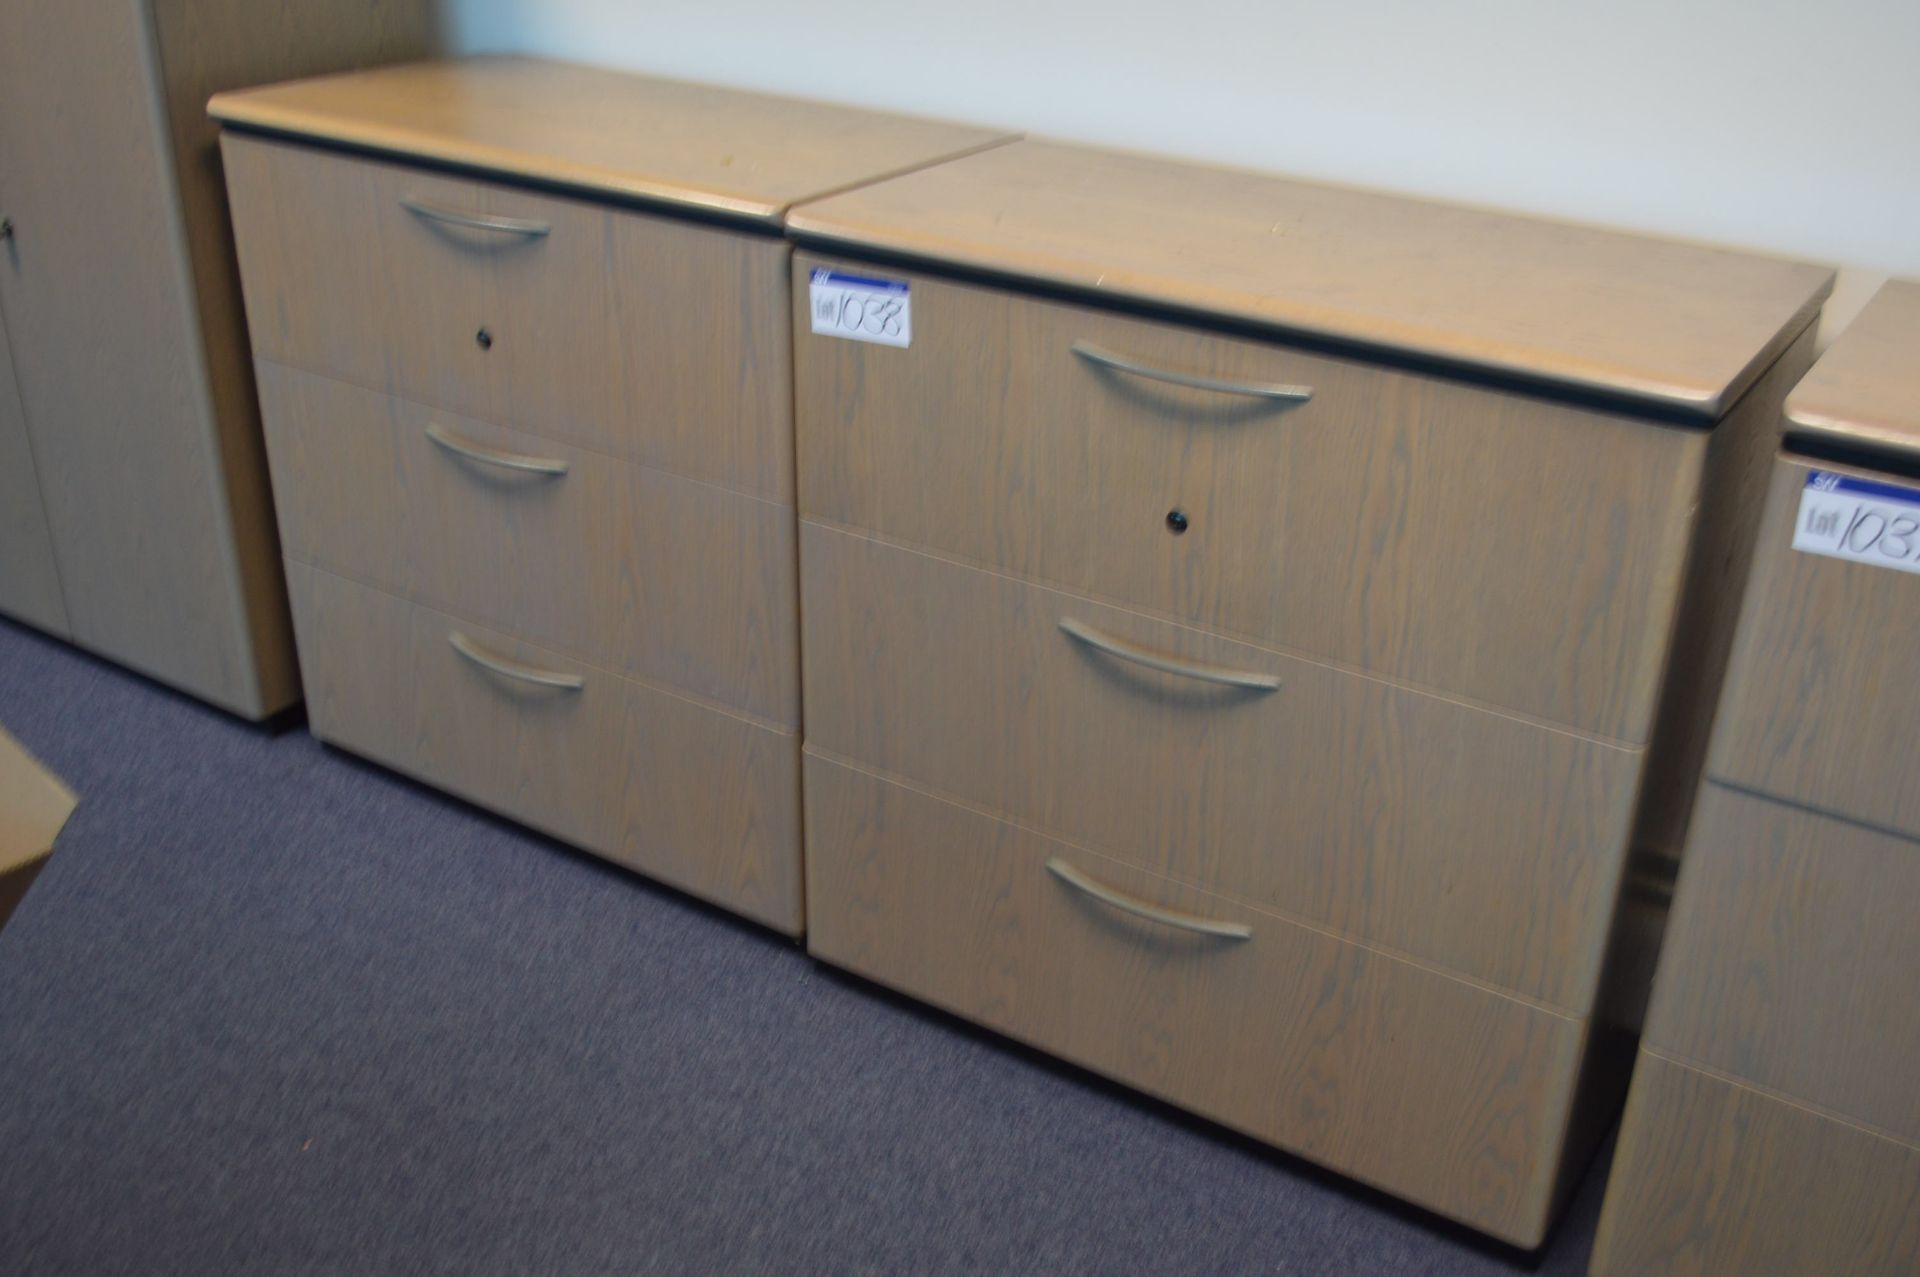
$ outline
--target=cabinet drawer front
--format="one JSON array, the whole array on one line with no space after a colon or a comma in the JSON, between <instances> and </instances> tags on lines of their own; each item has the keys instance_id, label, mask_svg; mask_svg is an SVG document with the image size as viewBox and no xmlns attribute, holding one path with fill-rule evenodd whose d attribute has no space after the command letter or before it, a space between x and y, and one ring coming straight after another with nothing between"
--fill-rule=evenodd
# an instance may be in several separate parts
<instances>
[{"instance_id":1,"label":"cabinet drawer front","mask_svg":"<svg viewBox=\"0 0 1920 1277\"><path fill-rule=\"evenodd\" d=\"M1579 1013L1591 1003L1609 901L1619 875L1641 754L1233 642L803 520L801 538L808 743L1190 884L1294 916ZM1137 664L1127 652L1280 680L1276 690L1239 687ZM1118 657L1085 641L1122 645Z\"/></svg>"},{"instance_id":2,"label":"cabinet drawer front","mask_svg":"<svg viewBox=\"0 0 1920 1277\"><path fill-rule=\"evenodd\" d=\"M316 735L792 935L801 930L797 738L619 678L554 652L288 560L288 578L311 721ZM525 681L543 675L582 680L574 689ZM449 641L461 635L466 656Z\"/></svg>"},{"instance_id":3,"label":"cabinet drawer front","mask_svg":"<svg viewBox=\"0 0 1920 1277\"><path fill-rule=\"evenodd\" d=\"M778 240L229 133L223 145L252 338L256 355L774 498L791 501L790 342L786 326L787 248ZM502 219L511 229L489 231L441 219Z\"/></svg>"},{"instance_id":4,"label":"cabinet drawer front","mask_svg":"<svg viewBox=\"0 0 1920 1277\"><path fill-rule=\"evenodd\" d=\"M1708 784L1692 823L1646 1031L1648 1045L1727 1075L1813 1104L1920 1145L1920 1019L1913 1012L1920 985L1920 844Z\"/></svg>"},{"instance_id":5,"label":"cabinet drawer front","mask_svg":"<svg viewBox=\"0 0 1920 1277\"><path fill-rule=\"evenodd\" d=\"M1801 495L1811 471L1844 472L1843 468L1784 458L1777 462L1722 702L1709 769L1720 779L1877 825L1920 836L1920 788L1912 784L1916 724L1920 724L1920 684L1912 677L1914 638L1920 630L1920 576L1792 549Z\"/></svg>"},{"instance_id":6,"label":"cabinet drawer front","mask_svg":"<svg viewBox=\"0 0 1920 1277\"><path fill-rule=\"evenodd\" d=\"M1907 1277L1920 1269L1920 1150L1644 1052L1640 1053L1615 1155L1590 1270L1594 1277L1671 1277L1728 1274L1750 1277Z\"/></svg>"},{"instance_id":7,"label":"cabinet drawer front","mask_svg":"<svg viewBox=\"0 0 1920 1277\"><path fill-rule=\"evenodd\" d=\"M504 628L598 665L674 686L785 725L798 726L794 521L790 507L261 361L259 383L285 552L352 578Z\"/></svg>"},{"instance_id":8,"label":"cabinet drawer front","mask_svg":"<svg viewBox=\"0 0 1920 1277\"><path fill-rule=\"evenodd\" d=\"M1254 342L919 276L911 277L912 343L907 350L810 333L805 272L820 261L796 259L796 378L802 512L1187 621L1627 741L1644 741L1683 563L1706 436ZM1298 383L1313 390L1307 403L1151 381L1075 354L1076 343L1165 370L1257 386ZM1175 535L1167 518L1177 508L1187 529Z\"/></svg>"},{"instance_id":9,"label":"cabinet drawer front","mask_svg":"<svg viewBox=\"0 0 1920 1277\"><path fill-rule=\"evenodd\" d=\"M809 947L816 955L1524 1246L1538 1242L1582 1033L1580 1024L1268 915L1238 907L807 753ZM1251 929L1246 940L1213 937L1139 918L1076 890L1047 866L1058 860L1102 886L1157 907Z\"/></svg>"}]
</instances>

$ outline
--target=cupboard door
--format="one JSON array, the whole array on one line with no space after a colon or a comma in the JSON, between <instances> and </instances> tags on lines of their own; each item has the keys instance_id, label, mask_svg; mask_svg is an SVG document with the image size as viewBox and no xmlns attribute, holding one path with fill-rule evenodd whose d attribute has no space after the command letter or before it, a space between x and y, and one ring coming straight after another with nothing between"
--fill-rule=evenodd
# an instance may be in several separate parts
<instances>
[{"instance_id":1,"label":"cupboard door","mask_svg":"<svg viewBox=\"0 0 1920 1277\"><path fill-rule=\"evenodd\" d=\"M0 612L65 637L67 621L23 413L17 392L5 328L0 324Z\"/></svg>"},{"instance_id":2,"label":"cupboard door","mask_svg":"<svg viewBox=\"0 0 1920 1277\"><path fill-rule=\"evenodd\" d=\"M179 214L162 126L145 5L129 3L76 5L55 0L9 0L7 38L0 41L0 197L15 232L0 250L0 296L73 638L91 649L241 713L263 713L236 579L230 517L222 482Z\"/></svg>"}]
</instances>

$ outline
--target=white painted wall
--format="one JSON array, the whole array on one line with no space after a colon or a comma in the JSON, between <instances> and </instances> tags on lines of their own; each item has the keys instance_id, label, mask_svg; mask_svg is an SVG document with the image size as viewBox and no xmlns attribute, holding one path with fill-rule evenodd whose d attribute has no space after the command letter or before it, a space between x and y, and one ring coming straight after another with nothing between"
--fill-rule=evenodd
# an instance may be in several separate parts
<instances>
[{"instance_id":1,"label":"white painted wall","mask_svg":"<svg viewBox=\"0 0 1920 1277\"><path fill-rule=\"evenodd\" d=\"M952 0L934 5L843 0L442 0L459 51L517 51L924 114L1737 245L1848 266L1829 321L1847 318L1885 274L1920 275L1920 0L1106 0Z\"/></svg>"}]
</instances>

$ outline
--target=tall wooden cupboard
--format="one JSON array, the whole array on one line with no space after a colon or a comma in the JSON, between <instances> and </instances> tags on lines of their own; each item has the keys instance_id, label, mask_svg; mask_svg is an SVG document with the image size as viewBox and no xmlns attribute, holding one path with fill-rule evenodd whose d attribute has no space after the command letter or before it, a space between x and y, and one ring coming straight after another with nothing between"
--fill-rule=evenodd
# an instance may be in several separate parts
<instances>
[{"instance_id":1,"label":"tall wooden cupboard","mask_svg":"<svg viewBox=\"0 0 1920 1277\"><path fill-rule=\"evenodd\" d=\"M0 485L0 610L250 719L268 716L300 698L215 137L203 105L215 90L423 55L438 44L431 0L0 0Z\"/></svg>"},{"instance_id":2,"label":"tall wooden cupboard","mask_svg":"<svg viewBox=\"0 0 1920 1277\"><path fill-rule=\"evenodd\" d=\"M800 719L786 211L792 202L1003 140L981 130L520 58L476 58L310 80L217 98L295 625L316 734L788 933L802 929L798 756Z\"/></svg>"},{"instance_id":3,"label":"tall wooden cupboard","mask_svg":"<svg viewBox=\"0 0 1920 1277\"><path fill-rule=\"evenodd\" d=\"M1727 642L1724 587L1740 564L1779 398L1805 367L1830 272L1812 266L1047 142L1022 141L799 208L795 294L809 940L814 953L1526 1247L1540 1242L1562 1188L1617 1098L1601 979L1632 847L1672 849L1708 701Z\"/></svg>"},{"instance_id":4,"label":"tall wooden cupboard","mask_svg":"<svg viewBox=\"0 0 1920 1277\"><path fill-rule=\"evenodd\" d=\"M1594 1253L1593 1273L1608 1277L1734 1272L1747 1277L1904 1277L1920 1271L1920 936L1920 696L1910 662L1920 603L1920 283L1891 283L1872 301L1791 395L1706 773L1685 853Z\"/></svg>"}]
</instances>

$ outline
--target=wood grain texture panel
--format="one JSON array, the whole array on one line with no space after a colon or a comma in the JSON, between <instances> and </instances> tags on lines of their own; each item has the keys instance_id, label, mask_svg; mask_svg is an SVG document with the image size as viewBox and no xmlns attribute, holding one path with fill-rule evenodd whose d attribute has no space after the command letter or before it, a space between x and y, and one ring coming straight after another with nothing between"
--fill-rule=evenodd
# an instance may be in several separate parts
<instances>
[{"instance_id":1,"label":"wood grain texture panel","mask_svg":"<svg viewBox=\"0 0 1920 1277\"><path fill-rule=\"evenodd\" d=\"M1712 433L1700 493L1700 507L1645 764L1643 786L1635 820L1627 878L1607 961L1600 1019L1637 1035L1644 1017L1674 879L1709 745L1748 580L1778 441L1781 401L1813 360L1816 325L1809 325Z\"/></svg>"},{"instance_id":2,"label":"wood grain texture panel","mask_svg":"<svg viewBox=\"0 0 1920 1277\"><path fill-rule=\"evenodd\" d=\"M0 322L0 612L65 638L68 632L65 608L23 410L19 399L5 326Z\"/></svg>"},{"instance_id":3,"label":"wood grain texture panel","mask_svg":"<svg viewBox=\"0 0 1920 1277\"><path fill-rule=\"evenodd\" d=\"M16 234L0 251L0 293L73 637L83 645L243 715L258 717L280 707L289 688L263 682L242 595L194 306L144 4L74 5L48 0L13 0L7 11L8 38L0 44L0 190Z\"/></svg>"},{"instance_id":4,"label":"wood grain texture panel","mask_svg":"<svg viewBox=\"0 0 1920 1277\"><path fill-rule=\"evenodd\" d=\"M218 145L219 126L205 112L209 96L223 90L426 56L440 45L438 7L429 0L149 0L156 62L196 308L194 312L207 371L212 414L245 614L268 703L289 703L298 697L298 678L252 375L251 356Z\"/></svg>"},{"instance_id":5,"label":"wood grain texture panel","mask_svg":"<svg viewBox=\"0 0 1920 1277\"><path fill-rule=\"evenodd\" d=\"M1166 881L818 757L805 756L810 950L840 965L1523 1246L1538 1245L1547 1223L1549 1191L1583 1036L1581 1024ZM1116 888L1163 906L1252 926L1252 939L1237 943L1175 932L1119 914L1072 891L1044 868L1055 855Z\"/></svg>"},{"instance_id":6,"label":"wood grain texture panel","mask_svg":"<svg viewBox=\"0 0 1920 1277\"><path fill-rule=\"evenodd\" d=\"M1649 757L1649 783L1634 841L1663 858L1669 879L1685 835L1689 808L1703 764L1749 578L1777 451L1782 400L1814 361L1815 327L1809 325L1712 434L1700 488L1701 502Z\"/></svg>"},{"instance_id":7,"label":"wood grain texture panel","mask_svg":"<svg viewBox=\"0 0 1920 1277\"><path fill-rule=\"evenodd\" d=\"M1640 755L923 555L806 521L801 536L808 744L1098 849L1122 861L1382 946L1582 1015L1590 1003L1639 773ZM1069 618L1156 652L1281 678L1271 694L1222 688L1128 665L1091 651L1057 628Z\"/></svg>"},{"instance_id":8,"label":"wood grain texture panel","mask_svg":"<svg viewBox=\"0 0 1920 1277\"><path fill-rule=\"evenodd\" d=\"M1908 1277L1920 1268L1920 1151L1642 1051L1616 1151L1590 1269L1596 1277L1696 1277L1736 1273L1743 1277Z\"/></svg>"},{"instance_id":9,"label":"wood grain texture panel","mask_svg":"<svg viewBox=\"0 0 1920 1277\"><path fill-rule=\"evenodd\" d=\"M1646 739L1678 594L1707 435L1198 331L913 274L914 341L906 350L810 334L803 273L826 260L802 253L795 262L798 444L802 512L1204 626L1633 743ZM1092 368L1069 349L1079 339L1186 374L1312 385L1313 401L1281 412L1242 398L1150 384ZM1190 519L1185 534L1170 534L1166 515L1177 507Z\"/></svg>"},{"instance_id":10,"label":"wood grain texture panel","mask_svg":"<svg viewBox=\"0 0 1920 1277\"><path fill-rule=\"evenodd\" d=\"M787 245L777 240L229 133L223 144L256 355L788 503L792 502L791 341L787 326ZM453 228L409 213L402 198L458 212L512 217L547 225L551 233L535 237Z\"/></svg>"},{"instance_id":11,"label":"wood grain texture panel","mask_svg":"<svg viewBox=\"0 0 1920 1277\"><path fill-rule=\"evenodd\" d=\"M1376 346L1718 417L1810 320L1833 284L1826 267L1475 209L1047 141L1028 139L796 208L788 224L799 237L944 262Z\"/></svg>"},{"instance_id":12,"label":"wood grain texture panel","mask_svg":"<svg viewBox=\"0 0 1920 1277\"><path fill-rule=\"evenodd\" d=\"M383 589L482 621L601 667L667 684L791 728L799 726L795 522L789 507L262 361L258 374L287 555ZM429 440L430 426L472 444L568 464L562 477L504 470L459 457Z\"/></svg>"},{"instance_id":13,"label":"wood grain texture panel","mask_svg":"<svg viewBox=\"0 0 1920 1277\"><path fill-rule=\"evenodd\" d=\"M865 110L515 56L485 56L328 77L216 97L210 111L228 122L624 197L652 200L776 225L790 203L1006 140L1005 133Z\"/></svg>"},{"instance_id":14,"label":"wood grain texture panel","mask_svg":"<svg viewBox=\"0 0 1920 1277\"><path fill-rule=\"evenodd\" d=\"M1894 281L1884 286L1824 354L1812 373L1792 392L1787 405L1787 428L1795 434L1842 446L1868 449L1909 458L1920 457L1920 368L1916 368L1914 353L1920 346L1920 282Z\"/></svg>"},{"instance_id":15,"label":"wood grain texture panel","mask_svg":"<svg viewBox=\"0 0 1920 1277\"><path fill-rule=\"evenodd\" d=\"M561 654L290 561L287 573L315 734L788 934L801 931L798 738L568 660ZM516 685L460 658L447 641L456 629L498 656L586 678L576 692Z\"/></svg>"},{"instance_id":16,"label":"wood grain texture panel","mask_svg":"<svg viewBox=\"0 0 1920 1277\"><path fill-rule=\"evenodd\" d=\"M1920 1146L1920 1019L1912 1011L1915 990L1920 988L1920 937L1912 925L1920 900L1920 844L1710 784L1702 794L1684 862L1646 1034L1648 1046L1723 1074L1787 1095Z\"/></svg>"},{"instance_id":17,"label":"wood grain texture panel","mask_svg":"<svg viewBox=\"0 0 1920 1277\"><path fill-rule=\"evenodd\" d=\"M1911 677L1911 636L1920 616L1920 578L1894 570L1792 550L1791 546L1801 490L1811 469L1871 474L1782 456L1776 466L1707 769L1718 779L1908 834L1920 834L1920 788L1911 783L1915 723L1920 720L1920 688Z\"/></svg>"}]
</instances>

